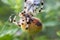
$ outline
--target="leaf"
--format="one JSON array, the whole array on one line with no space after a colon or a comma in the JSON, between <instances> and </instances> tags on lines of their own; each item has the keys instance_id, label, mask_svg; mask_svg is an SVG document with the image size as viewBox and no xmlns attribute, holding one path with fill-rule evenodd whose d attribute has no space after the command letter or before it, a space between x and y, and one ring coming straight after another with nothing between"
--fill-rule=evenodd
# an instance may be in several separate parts
<instances>
[{"instance_id":1,"label":"leaf","mask_svg":"<svg viewBox=\"0 0 60 40\"><path fill-rule=\"evenodd\" d=\"M57 31L56 33L60 38L60 31Z\"/></svg>"},{"instance_id":2,"label":"leaf","mask_svg":"<svg viewBox=\"0 0 60 40\"><path fill-rule=\"evenodd\" d=\"M52 21L44 23L44 26L51 27L53 27L57 25L57 22L55 21Z\"/></svg>"}]
</instances>

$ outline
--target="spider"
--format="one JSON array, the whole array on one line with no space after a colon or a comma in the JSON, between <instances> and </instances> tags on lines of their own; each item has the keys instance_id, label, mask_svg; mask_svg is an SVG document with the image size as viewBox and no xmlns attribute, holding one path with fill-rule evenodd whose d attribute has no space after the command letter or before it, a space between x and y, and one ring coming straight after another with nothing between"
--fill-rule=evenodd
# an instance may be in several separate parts
<instances>
[{"instance_id":1,"label":"spider","mask_svg":"<svg viewBox=\"0 0 60 40\"><path fill-rule=\"evenodd\" d=\"M34 13L34 14L37 13L36 11L41 12L42 9L43 9L43 0L39 0L37 1L37 0L35 0L33 2L30 0L30 3L29 0L25 0L24 10L16 16L16 15L14 16L13 14L12 16L9 17L9 20L10 22L13 23L19 26L19 27L21 27L22 30L29 33L29 34L32 34L33 33L33 34L39 31L42 30L42 24L41 21L35 17L34 17L32 13ZM18 16L21 18L18 21L16 21L16 18ZM39 1L39 2L38 1ZM32 2L32 3L31 2ZM41 5L40 5L41 4ZM41 6L41 7L40 6ZM39 7L40 7L40 8ZM13 17L13 18L12 18Z\"/></svg>"},{"instance_id":2,"label":"spider","mask_svg":"<svg viewBox=\"0 0 60 40\"><path fill-rule=\"evenodd\" d=\"M19 17L20 17L19 21L16 21L16 16L12 19L11 20L12 16L9 17L9 21L19 26L19 28L20 26L22 30L29 33L30 34L34 34L34 33L39 31L42 30L42 24L40 20L34 17L30 17L32 16L28 14L25 14L24 12L20 12L22 13L19 13Z\"/></svg>"}]
</instances>

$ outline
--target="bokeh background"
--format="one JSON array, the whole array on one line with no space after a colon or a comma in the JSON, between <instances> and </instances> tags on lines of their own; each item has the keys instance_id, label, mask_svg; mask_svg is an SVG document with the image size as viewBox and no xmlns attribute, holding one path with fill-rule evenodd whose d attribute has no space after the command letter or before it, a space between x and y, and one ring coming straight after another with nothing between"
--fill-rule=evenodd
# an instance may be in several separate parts
<instances>
[{"instance_id":1,"label":"bokeh background","mask_svg":"<svg viewBox=\"0 0 60 40\"><path fill-rule=\"evenodd\" d=\"M11 14L17 14L23 10L23 2L24 2L24 0L0 0L0 40L26 40L26 38L29 40L28 35L24 33L19 27L12 23L10 23L8 19L9 19L9 17ZM36 15L37 18L39 18L42 21L43 24L43 30L42 30L43 31L38 34L38 35L36 35L36 37L34 38L35 40L60 40L60 0L44 0L44 11ZM40 35L38 36L38 35ZM27 37L26 37L27 36Z\"/></svg>"}]
</instances>

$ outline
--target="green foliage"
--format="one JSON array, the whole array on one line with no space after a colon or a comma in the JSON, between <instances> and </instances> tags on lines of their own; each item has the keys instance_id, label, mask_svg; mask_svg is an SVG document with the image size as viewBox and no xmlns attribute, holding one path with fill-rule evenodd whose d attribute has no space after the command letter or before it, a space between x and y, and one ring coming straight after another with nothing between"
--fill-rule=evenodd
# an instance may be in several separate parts
<instances>
[{"instance_id":1,"label":"green foliage","mask_svg":"<svg viewBox=\"0 0 60 40\"><path fill-rule=\"evenodd\" d=\"M26 37L27 34L23 33L21 29L19 28L17 28L19 27L9 22L8 19L11 14L16 14L22 11L23 9L23 2L25 1L21 0L0 0L0 40L23 40L29 37ZM37 15L36 17L40 19L42 21L43 25L43 31L39 34L38 34L36 38L35 36L35 40L60 40L60 0L44 0L45 2L44 8L44 12L42 12L38 14ZM28 38L28 40L29 40L29 39Z\"/></svg>"},{"instance_id":2,"label":"green foliage","mask_svg":"<svg viewBox=\"0 0 60 40\"><path fill-rule=\"evenodd\" d=\"M56 32L59 37L60 35L60 31L59 31L57 32Z\"/></svg>"}]
</instances>

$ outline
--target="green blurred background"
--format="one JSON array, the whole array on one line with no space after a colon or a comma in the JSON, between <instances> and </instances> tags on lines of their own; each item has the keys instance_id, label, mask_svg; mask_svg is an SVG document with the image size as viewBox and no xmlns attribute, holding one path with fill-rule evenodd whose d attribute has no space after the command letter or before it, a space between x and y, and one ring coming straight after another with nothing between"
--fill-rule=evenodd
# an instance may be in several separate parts
<instances>
[{"instance_id":1,"label":"green blurred background","mask_svg":"<svg viewBox=\"0 0 60 40\"><path fill-rule=\"evenodd\" d=\"M28 35L23 32L19 27L14 24L9 22L9 20L8 20L10 15L13 14L17 14L23 10L23 4L24 0L0 0L0 40L24 40L28 39L29 40ZM37 40L60 40L60 0L44 0L44 11L39 14L38 13L36 17L40 19L41 20L43 24L43 29L41 33L40 31L40 33L36 35L34 39ZM38 35L39 35L39 36L38 37ZM26 38L26 36L27 36L27 37Z\"/></svg>"}]
</instances>

